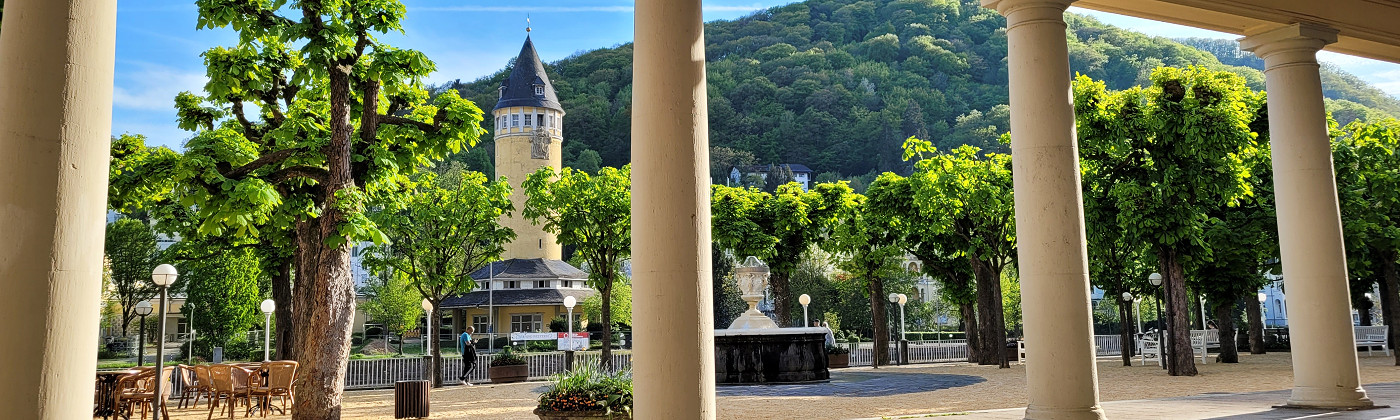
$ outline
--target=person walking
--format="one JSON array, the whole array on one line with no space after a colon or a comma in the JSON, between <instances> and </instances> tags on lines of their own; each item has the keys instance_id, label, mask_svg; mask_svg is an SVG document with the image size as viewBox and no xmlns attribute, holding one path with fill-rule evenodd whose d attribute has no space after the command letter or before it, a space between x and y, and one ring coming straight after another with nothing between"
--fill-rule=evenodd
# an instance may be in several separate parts
<instances>
[{"instance_id":1,"label":"person walking","mask_svg":"<svg viewBox=\"0 0 1400 420\"><path fill-rule=\"evenodd\" d=\"M470 373L476 363L477 358L474 343L471 335L474 331L474 327L468 326L464 332L459 335L457 342L459 352L462 356L462 364L463 366L461 375L459 379L463 385L473 386L468 380Z\"/></svg>"}]
</instances>

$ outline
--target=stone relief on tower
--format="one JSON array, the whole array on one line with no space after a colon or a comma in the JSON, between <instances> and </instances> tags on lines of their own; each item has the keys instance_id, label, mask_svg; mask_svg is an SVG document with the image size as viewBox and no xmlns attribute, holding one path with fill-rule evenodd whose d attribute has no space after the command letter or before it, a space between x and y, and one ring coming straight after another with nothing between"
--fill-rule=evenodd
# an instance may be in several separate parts
<instances>
[{"instance_id":1,"label":"stone relief on tower","mask_svg":"<svg viewBox=\"0 0 1400 420\"><path fill-rule=\"evenodd\" d=\"M545 129L536 129L531 137L531 159L549 159L549 155L550 145L552 140Z\"/></svg>"}]
</instances>

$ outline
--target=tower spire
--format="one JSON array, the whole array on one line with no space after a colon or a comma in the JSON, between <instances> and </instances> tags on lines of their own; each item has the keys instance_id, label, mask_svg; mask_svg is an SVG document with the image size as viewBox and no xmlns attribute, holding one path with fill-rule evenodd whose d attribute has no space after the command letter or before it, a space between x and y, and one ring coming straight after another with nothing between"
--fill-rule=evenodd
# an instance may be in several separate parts
<instances>
[{"instance_id":1,"label":"tower spire","mask_svg":"<svg viewBox=\"0 0 1400 420\"><path fill-rule=\"evenodd\" d=\"M526 27L527 34L531 32L532 30L532 25L531 23L529 14L527 12L527 29Z\"/></svg>"}]
</instances>

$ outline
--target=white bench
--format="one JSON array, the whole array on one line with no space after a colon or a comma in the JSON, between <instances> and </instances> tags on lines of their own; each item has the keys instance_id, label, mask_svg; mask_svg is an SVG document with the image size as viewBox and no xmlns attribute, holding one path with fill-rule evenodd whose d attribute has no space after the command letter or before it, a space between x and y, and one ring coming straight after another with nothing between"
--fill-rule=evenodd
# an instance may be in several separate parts
<instances>
[{"instance_id":1,"label":"white bench","mask_svg":"<svg viewBox=\"0 0 1400 420\"><path fill-rule=\"evenodd\" d=\"M1368 352L1368 356L1373 355L1377 347L1387 356L1391 355L1387 337L1387 326L1359 326L1354 328L1354 334L1355 346L1360 347L1365 347Z\"/></svg>"},{"instance_id":2,"label":"white bench","mask_svg":"<svg viewBox=\"0 0 1400 420\"><path fill-rule=\"evenodd\" d=\"M1161 356L1162 352L1160 342L1153 338L1136 339L1141 365L1146 365L1149 359L1156 362L1161 367L1163 363Z\"/></svg>"}]
</instances>

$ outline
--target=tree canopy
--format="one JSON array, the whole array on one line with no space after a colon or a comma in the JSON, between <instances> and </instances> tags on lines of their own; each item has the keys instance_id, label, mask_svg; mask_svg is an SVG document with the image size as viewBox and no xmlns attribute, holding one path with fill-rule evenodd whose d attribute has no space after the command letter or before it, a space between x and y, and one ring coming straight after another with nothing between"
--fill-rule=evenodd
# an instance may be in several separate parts
<instances>
[{"instance_id":1,"label":"tree canopy","mask_svg":"<svg viewBox=\"0 0 1400 420\"><path fill-rule=\"evenodd\" d=\"M123 332L128 331L130 322L138 315L133 311L137 303L150 299L159 293L159 288L151 282L151 272L155 268L159 250L156 243L156 236L147 223L140 220L129 218L122 218L106 226L105 249L113 294L120 307L120 326Z\"/></svg>"}]
</instances>

